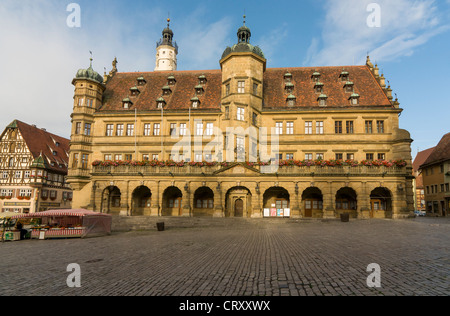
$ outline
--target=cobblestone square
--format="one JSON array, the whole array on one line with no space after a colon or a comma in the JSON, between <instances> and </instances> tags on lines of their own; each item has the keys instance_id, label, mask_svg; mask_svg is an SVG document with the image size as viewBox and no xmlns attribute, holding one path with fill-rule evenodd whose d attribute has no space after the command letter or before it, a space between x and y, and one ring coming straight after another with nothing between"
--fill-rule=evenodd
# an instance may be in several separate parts
<instances>
[{"instance_id":1,"label":"cobblestone square","mask_svg":"<svg viewBox=\"0 0 450 316\"><path fill-rule=\"evenodd\" d=\"M32 240L0 243L0 292L2 296L17 295L33 296L37 295L78 296L96 295L105 296L315 296L387 296L434 295L445 296L450 294L449 281L450 264L449 255L449 236L450 220L446 218L419 218L407 220L351 220L348 224L337 221L283 219L279 220L224 219L210 223L206 220L195 227L172 227L168 224L165 231L150 230L146 231L114 232L111 236L87 239ZM366 281L370 273L365 270L370 263L377 263L381 269L381 288L368 288ZM79 264L81 271L81 288L69 288L66 282L68 277L67 266L72 263Z\"/></svg>"}]
</instances>

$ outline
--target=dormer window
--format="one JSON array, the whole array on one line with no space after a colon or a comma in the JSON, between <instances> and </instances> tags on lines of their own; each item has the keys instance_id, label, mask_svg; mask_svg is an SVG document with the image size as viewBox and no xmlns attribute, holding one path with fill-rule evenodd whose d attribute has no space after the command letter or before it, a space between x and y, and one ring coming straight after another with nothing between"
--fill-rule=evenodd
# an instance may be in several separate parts
<instances>
[{"instance_id":1,"label":"dormer window","mask_svg":"<svg viewBox=\"0 0 450 316\"><path fill-rule=\"evenodd\" d=\"M314 88L315 92L318 93L323 93L323 88L324 84L320 82L316 82Z\"/></svg>"},{"instance_id":2,"label":"dormer window","mask_svg":"<svg viewBox=\"0 0 450 316\"><path fill-rule=\"evenodd\" d=\"M175 77L172 75L170 76L169 76L167 80L168 80L168 85L171 86L175 85L176 81Z\"/></svg>"},{"instance_id":3,"label":"dormer window","mask_svg":"<svg viewBox=\"0 0 450 316\"><path fill-rule=\"evenodd\" d=\"M358 105L359 103L359 98L360 98L359 94L354 93L350 96L349 101L350 99L350 104L353 105Z\"/></svg>"},{"instance_id":4,"label":"dormer window","mask_svg":"<svg viewBox=\"0 0 450 316\"><path fill-rule=\"evenodd\" d=\"M140 77L138 78L137 79L137 84L138 86L142 86L146 84L146 79L145 81L144 77Z\"/></svg>"},{"instance_id":5,"label":"dormer window","mask_svg":"<svg viewBox=\"0 0 450 316\"><path fill-rule=\"evenodd\" d=\"M131 89L130 87L130 92L131 96L138 96L140 94L140 90L136 87L132 87Z\"/></svg>"},{"instance_id":6,"label":"dormer window","mask_svg":"<svg viewBox=\"0 0 450 316\"><path fill-rule=\"evenodd\" d=\"M191 99L192 107L193 109L198 108L198 107L200 103L199 99L198 97L194 97Z\"/></svg>"},{"instance_id":7,"label":"dormer window","mask_svg":"<svg viewBox=\"0 0 450 316\"><path fill-rule=\"evenodd\" d=\"M199 84L199 85L196 86L195 89L197 95L202 95L204 91L204 90L203 86Z\"/></svg>"},{"instance_id":8,"label":"dormer window","mask_svg":"<svg viewBox=\"0 0 450 316\"><path fill-rule=\"evenodd\" d=\"M319 82L320 80L321 75L320 73L316 71L316 72L313 73L311 79L312 77L312 81L315 82Z\"/></svg>"},{"instance_id":9,"label":"dormer window","mask_svg":"<svg viewBox=\"0 0 450 316\"><path fill-rule=\"evenodd\" d=\"M292 74L288 72L288 73L285 74L284 77L285 82L287 83L292 81Z\"/></svg>"},{"instance_id":10,"label":"dormer window","mask_svg":"<svg viewBox=\"0 0 450 316\"><path fill-rule=\"evenodd\" d=\"M198 77L199 81L199 84L204 85L202 84L206 84L207 80L205 75L202 75Z\"/></svg>"},{"instance_id":11,"label":"dormer window","mask_svg":"<svg viewBox=\"0 0 450 316\"><path fill-rule=\"evenodd\" d=\"M344 86L344 88L345 92L349 93L353 93L354 91L354 83L349 81L347 81Z\"/></svg>"},{"instance_id":12,"label":"dormer window","mask_svg":"<svg viewBox=\"0 0 450 316\"><path fill-rule=\"evenodd\" d=\"M287 98L286 101L288 106L295 106L296 104L296 97L294 95L290 94Z\"/></svg>"},{"instance_id":13,"label":"dormer window","mask_svg":"<svg viewBox=\"0 0 450 316\"><path fill-rule=\"evenodd\" d=\"M129 98L125 98L124 100L123 98L122 104L123 102L123 107L124 109L128 109L131 108L132 104L131 100Z\"/></svg>"},{"instance_id":14,"label":"dormer window","mask_svg":"<svg viewBox=\"0 0 450 316\"><path fill-rule=\"evenodd\" d=\"M165 86L161 89L163 90L163 95L170 95L172 92L171 88L169 86Z\"/></svg>"},{"instance_id":15,"label":"dormer window","mask_svg":"<svg viewBox=\"0 0 450 316\"><path fill-rule=\"evenodd\" d=\"M342 82L346 82L349 81L349 73L346 71L342 71L340 75L340 78Z\"/></svg>"},{"instance_id":16,"label":"dormer window","mask_svg":"<svg viewBox=\"0 0 450 316\"><path fill-rule=\"evenodd\" d=\"M159 109L163 109L166 104L166 102L164 98L161 97L156 100L157 104L157 108Z\"/></svg>"},{"instance_id":17,"label":"dormer window","mask_svg":"<svg viewBox=\"0 0 450 316\"><path fill-rule=\"evenodd\" d=\"M292 93L294 89L294 84L290 82L287 82L285 86L285 89L287 93Z\"/></svg>"},{"instance_id":18,"label":"dormer window","mask_svg":"<svg viewBox=\"0 0 450 316\"><path fill-rule=\"evenodd\" d=\"M326 94L321 94L318 98L319 107L320 106L324 107L327 106L327 100L328 98Z\"/></svg>"}]
</instances>

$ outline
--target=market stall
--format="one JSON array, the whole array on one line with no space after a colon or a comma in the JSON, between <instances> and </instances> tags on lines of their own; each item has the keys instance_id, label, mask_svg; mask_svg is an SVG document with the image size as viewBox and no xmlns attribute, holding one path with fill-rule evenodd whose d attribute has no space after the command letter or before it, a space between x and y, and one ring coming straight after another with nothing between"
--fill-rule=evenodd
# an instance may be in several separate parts
<instances>
[{"instance_id":1,"label":"market stall","mask_svg":"<svg viewBox=\"0 0 450 316\"><path fill-rule=\"evenodd\" d=\"M111 233L112 216L107 214L98 213L91 211L81 209L79 210L53 210L28 214L17 214L11 218L38 218L40 219L39 223L32 228L31 238L38 239L63 238L82 238L103 235Z\"/></svg>"},{"instance_id":2,"label":"market stall","mask_svg":"<svg viewBox=\"0 0 450 316\"><path fill-rule=\"evenodd\" d=\"M4 213L0 213L0 218L1 240L4 241L9 241L20 240L20 231L16 231L14 228L15 224L15 220L11 219L19 214L11 212L2 212Z\"/></svg>"}]
</instances>

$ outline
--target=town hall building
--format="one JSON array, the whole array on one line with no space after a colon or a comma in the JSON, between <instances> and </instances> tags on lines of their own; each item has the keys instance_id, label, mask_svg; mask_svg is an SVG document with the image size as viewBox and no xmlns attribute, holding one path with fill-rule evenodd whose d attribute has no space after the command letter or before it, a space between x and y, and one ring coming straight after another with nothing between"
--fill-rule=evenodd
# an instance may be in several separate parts
<instances>
[{"instance_id":1,"label":"town hall building","mask_svg":"<svg viewBox=\"0 0 450 316\"><path fill-rule=\"evenodd\" d=\"M251 43L251 31L245 24L237 31L237 43L224 49L223 55L217 57L221 69L207 70L177 71L178 48L168 22L157 45L155 70L146 72L118 72L116 58L109 74L100 75L91 68L79 70L72 82L75 88L73 109L68 180L73 190L73 207L126 216L175 216L248 217L335 218L345 212L356 218L405 218L414 210L412 179L411 137L408 131L399 128L399 117L403 110L376 64L372 65L369 56L365 65L355 66L266 68L267 61L261 48Z\"/></svg>"}]
</instances>

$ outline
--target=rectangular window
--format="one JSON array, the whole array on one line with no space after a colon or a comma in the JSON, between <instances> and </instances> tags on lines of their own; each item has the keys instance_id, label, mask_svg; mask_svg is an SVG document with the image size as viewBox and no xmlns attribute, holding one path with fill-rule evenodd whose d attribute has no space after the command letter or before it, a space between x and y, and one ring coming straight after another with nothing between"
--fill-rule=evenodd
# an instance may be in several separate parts
<instances>
[{"instance_id":1,"label":"rectangular window","mask_svg":"<svg viewBox=\"0 0 450 316\"><path fill-rule=\"evenodd\" d=\"M317 153L316 155L316 159L319 160L323 160L324 158L324 154L322 153Z\"/></svg>"},{"instance_id":2,"label":"rectangular window","mask_svg":"<svg viewBox=\"0 0 450 316\"><path fill-rule=\"evenodd\" d=\"M87 169L88 167L88 163L89 155L87 154L82 154L82 156L81 165L82 169Z\"/></svg>"},{"instance_id":3,"label":"rectangular window","mask_svg":"<svg viewBox=\"0 0 450 316\"><path fill-rule=\"evenodd\" d=\"M282 135L283 133L283 122L276 122L275 130L275 134L278 135Z\"/></svg>"},{"instance_id":4,"label":"rectangular window","mask_svg":"<svg viewBox=\"0 0 450 316\"><path fill-rule=\"evenodd\" d=\"M202 136L203 134L203 123L196 123L196 135L198 136Z\"/></svg>"},{"instance_id":5,"label":"rectangular window","mask_svg":"<svg viewBox=\"0 0 450 316\"><path fill-rule=\"evenodd\" d=\"M384 153L378 153L378 160L385 160L386 158L386 154Z\"/></svg>"},{"instance_id":6,"label":"rectangular window","mask_svg":"<svg viewBox=\"0 0 450 316\"><path fill-rule=\"evenodd\" d=\"M93 107L93 99L89 99L88 97L87 102L87 107Z\"/></svg>"},{"instance_id":7,"label":"rectangular window","mask_svg":"<svg viewBox=\"0 0 450 316\"><path fill-rule=\"evenodd\" d=\"M446 192L449 192L450 191L450 187L448 182L447 184L446 182L445 187Z\"/></svg>"},{"instance_id":8,"label":"rectangular window","mask_svg":"<svg viewBox=\"0 0 450 316\"><path fill-rule=\"evenodd\" d=\"M133 136L134 134L134 124L127 124L127 136Z\"/></svg>"},{"instance_id":9,"label":"rectangular window","mask_svg":"<svg viewBox=\"0 0 450 316\"><path fill-rule=\"evenodd\" d=\"M84 102L84 98L79 98L78 101L78 106L83 106Z\"/></svg>"},{"instance_id":10,"label":"rectangular window","mask_svg":"<svg viewBox=\"0 0 450 316\"><path fill-rule=\"evenodd\" d=\"M75 129L75 135L79 135L81 132L81 122L77 122L75 126L76 126Z\"/></svg>"},{"instance_id":11,"label":"rectangular window","mask_svg":"<svg viewBox=\"0 0 450 316\"><path fill-rule=\"evenodd\" d=\"M229 108L227 105L225 108L225 119L230 119L230 113Z\"/></svg>"},{"instance_id":12,"label":"rectangular window","mask_svg":"<svg viewBox=\"0 0 450 316\"><path fill-rule=\"evenodd\" d=\"M258 95L258 84L254 83L253 84L253 93L254 95Z\"/></svg>"},{"instance_id":13,"label":"rectangular window","mask_svg":"<svg viewBox=\"0 0 450 316\"><path fill-rule=\"evenodd\" d=\"M254 111L252 114L252 124L255 126L259 125L258 124L258 116Z\"/></svg>"},{"instance_id":14,"label":"rectangular window","mask_svg":"<svg viewBox=\"0 0 450 316\"><path fill-rule=\"evenodd\" d=\"M294 122L286 122L286 134L291 135L295 134L294 133Z\"/></svg>"},{"instance_id":15,"label":"rectangular window","mask_svg":"<svg viewBox=\"0 0 450 316\"><path fill-rule=\"evenodd\" d=\"M214 131L214 124L212 123L207 123L206 126L206 136L212 136Z\"/></svg>"},{"instance_id":16,"label":"rectangular window","mask_svg":"<svg viewBox=\"0 0 450 316\"><path fill-rule=\"evenodd\" d=\"M305 134L310 135L308 134L312 134L312 126L313 122L311 121L306 121L305 124Z\"/></svg>"},{"instance_id":17,"label":"rectangular window","mask_svg":"<svg viewBox=\"0 0 450 316\"><path fill-rule=\"evenodd\" d=\"M25 172L25 177L26 179L30 178L31 173L32 172L28 170L26 171Z\"/></svg>"},{"instance_id":18,"label":"rectangular window","mask_svg":"<svg viewBox=\"0 0 450 316\"><path fill-rule=\"evenodd\" d=\"M245 93L245 81L238 81L238 93L241 94Z\"/></svg>"},{"instance_id":19,"label":"rectangular window","mask_svg":"<svg viewBox=\"0 0 450 316\"><path fill-rule=\"evenodd\" d=\"M123 135L124 131L124 125L122 124L117 124L116 129L116 136L123 136L124 134Z\"/></svg>"},{"instance_id":20,"label":"rectangular window","mask_svg":"<svg viewBox=\"0 0 450 316\"><path fill-rule=\"evenodd\" d=\"M372 121L365 121L365 130L366 134L372 134L373 132L372 125Z\"/></svg>"},{"instance_id":21,"label":"rectangular window","mask_svg":"<svg viewBox=\"0 0 450 316\"><path fill-rule=\"evenodd\" d=\"M205 154L205 161L208 162L212 162L212 154Z\"/></svg>"},{"instance_id":22,"label":"rectangular window","mask_svg":"<svg viewBox=\"0 0 450 316\"><path fill-rule=\"evenodd\" d=\"M112 124L108 124L106 127L106 136L110 137L114 135L114 125Z\"/></svg>"},{"instance_id":23,"label":"rectangular window","mask_svg":"<svg viewBox=\"0 0 450 316\"><path fill-rule=\"evenodd\" d=\"M181 136L185 136L187 133L187 128L186 130L187 126L186 128L187 124L185 123L181 123L180 126L180 134Z\"/></svg>"},{"instance_id":24,"label":"rectangular window","mask_svg":"<svg viewBox=\"0 0 450 316\"><path fill-rule=\"evenodd\" d=\"M367 154L366 155L366 160L373 161L374 159L374 154L373 153L369 153Z\"/></svg>"},{"instance_id":25,"label":"rectangular window","mask_svg":"<svg viewBox=\"0 0 450 316\"><path fill-rule=\"evenodd\" d=\"M143 161L149 161L149 159L150 159L148 154L143 154L142 157L143 157Z\"/></svg>"},{"instance_id":26,"label":"rectangular window","mask_svg":"<svg viewBox=\"0 0 450 316\"><path fill-rule=\"evenodd\" d=\"M146 123L145 125L144 123L144 136L150 136L151 134L151 125L150 123Z\"/></svg>"},{"instance_id":27,"label":"rectangular window","mask_svg":"<svg viewBox=\"0 0 450 316\"><path fill-rule=\"evenodd\" d=\"M316 121L316 134L322 135L323 133L324 135L324 122L322 121Z\"/></svg>"},{"instance_id":28,"label":"rectangular window","mask_svg":"<svg viewBox=\"0 0 450 316\"><path fill-rule=\"evenodd\" d=\"M336 121L335 124L335 134L342 134L342 121Z\"/></svg>"},{"instance_id":29,"label":"rectangular window","mask_svg":"<svg viewBox=\"0 0 450 316\"><path fill-rule=\"evenodd\" d=\"M14 178L19 179L21 178L22 174L22 172L20 171L15 171Z\"/></svg>"},{"instance_id":30,"label":"rectangular window","mask_svg":"<svg viewBox=\"0 0 450 316\"><path fill-rule=\"evenodd\" d=\"M338 160L343 160L343 154L341 153L336 153L335 155L335 159Z\"/></svg>"},{"instance_id":31,"label":"rectangular window","mask_svg":"<svg viewBox=\"0 0 450 316\"><path fill-rule=\"evenodd\" d=\"M348 153L347 156L347 160L354 160L354 154L352 153Z\"/></svg>"},{"instance_id":32,"label":"rectangular window","mask_svg":"<svg viewBox=\"0 0 450 316\"><path fill-rule=\"evenodd\" d=\"M152 160L157 161L159 160L159 155L157 154L153 154L152 156Z\"/></svg>"},{"instance_id":33,"label":"rectangular window","mask_svg":"<svg viewBox=\"0 0 450 316\"><path fill-rule=\"evenodd\" d=\"M153 128L153 135L155 136L159 136L160 134L160 123L154 123Z\"/></svg>"},{"instance_id":34,"label":"rectangular window","mask_svg":"<svg viewBox=\"0 0 450 316\"><path fill-rule=\"evenodd\" d=\"M230 84L227 84L225 88L225 96L229 96L230 94Z\"/></svg>"},{"instance_id":35,"label":"rectangular window","mask_svg":"<svg viewBox=\"0 0 450 316\"><path fill-rule=\"evenodd\" d=\"M195 162L202 162L203 159L202 154L195 154Z\"/></svg>"},{"instance_id":36,"label":"rectangular window","mask_svg":"<svg viewBox=\"0 0 450 316\"><path fill-rule=\"evenodd\" d=\"M177 124L175 123L170 123L170 135L172 136L176 136L177 134Z\"/></svg>"},{"instance_id":37,"label":"rectangular window","mask_svg":"<svg viewBox=\"0 0 450 316\"><path fill-rule=\"evenodd\" d=\"M440 184L440 189L441 191L439 192L444 192L444 184Z\"/></svg>"},{"instance_id":38,"label":"rectangular window","mask_svg":"<svg viewBox=\"0 0 450 316\"><path fill-rule=\"evenodd\" d=\"M79 155L78 153L74 153L73 156L72 164L72 168L76 168L78 167L78 163Z\"/></svg>"},{"instance_id":39,"label":"rectangular window","mask_svg":"<svg viewBox=\"0 0 450 316\"><path fill-rule=\"evenodd\" d=\"M354 132L354 122L352 121L346 121L346 133L349 134L353 134Z\"/></svg>"},{"instance_id":40,"label":"rectangular window","mask_svg":"<svg viewBox=\"0 0 450 316\"><path fill-rule=\"evenodd\" d=\"M125 154L125 160L128 161L132 161L132 154Z\"/></svg>"},{"instance_id":41,"label":"rectangular window","mask_svg":"<svg viewBox=\"0 0 450 316\"><path fill-rule=\"evenodd\" d=\"M312 160L313 158L313 154L311 153L306 153L305 156L305 160Z\"/></svg>"},{"instance_id":42,"label":"rectangular window","mask_svg":"<svg viewBox=\"0 0 450 316\"><path fill-rule=\"evenodd\" d=\"M384 133L384 121L377 121L377 133L382 133L380 134Z\"/></svg>"},{"instance_id":43,"label":"rectangular window","mask_svg":"<svg viewBox=\"0 0 450 316\"><path fill-rule=\"evenodd\" d=\"M122 161L122 154L117 154L114 156L114 160L117 161Z\"/></svg>"},{"instance_id":44,"label":"rectangular window","mask_svg":"<svg viewBox=\"0 0 450 316\"><path fill-rule=\"evenodd\" d=\"M240 107L238 107L237 110L237 120L240 121L244 121L245 119L245 109Z\"/></svg>"},{"instance_id":45,"label":"rectangular window","mask_svg":"<svg viewBox=\"0 0 450 316\"><path fill-rule=\"evenodd\" d=\"M294 158L294 154L292 153L287 153L286 156L286 160L293 160Z\"/></svg>"},{"instance_id":46,"label":"rectangular window","mask_svg":"<svg viewBox=\"0 0 450 316\"><path fill-rule=\"evenodd\" d=\"M108 154L104 155L104 160L107 161L111 161L112 159L112 155L111 154Z\"/></svg>"},{"instance_id":47,"label":"rectangular window","mask_svg":"<svg viewBox=\"0 0 450 316\"><path fill-rule=\"evenodd\" d=\"M442 163L440 166L440 173L444 173L444 166Z\"/></svg>"}]
</instances>

